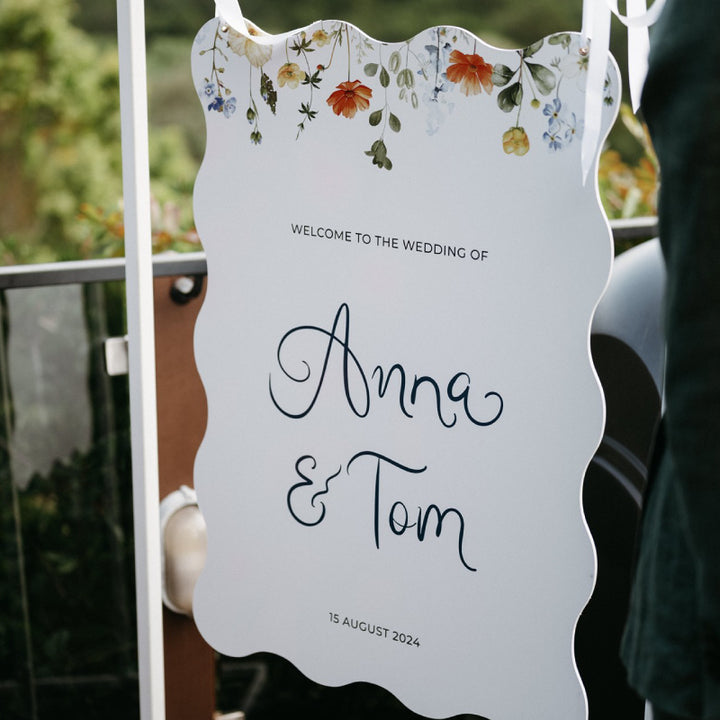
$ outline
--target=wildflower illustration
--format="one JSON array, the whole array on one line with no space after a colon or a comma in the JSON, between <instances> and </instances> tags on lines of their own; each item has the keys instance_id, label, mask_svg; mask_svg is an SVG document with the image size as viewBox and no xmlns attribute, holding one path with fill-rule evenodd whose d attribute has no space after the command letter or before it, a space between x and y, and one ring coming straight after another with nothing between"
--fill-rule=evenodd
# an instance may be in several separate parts
<instances>
[{"instance_id":1,"label":"wildflower illustration","mask_svg":"<svg viewBox=\"0 0 720 720\"><path fill-rule=\"evenodd\" d=\"M446 75L448 80L459 85L462 92L467 96L480 94L483 89L488 95L492 93L494 84L492 79L493 73L493 67L480 56L475 53L471 54L466 54L454 49L450 55L450 63L447 68Z\"/></svg>"},{"instance_id":2,"label":"wildflower illustration","mask_svg":"<svg viewBox=\"0 0 720 720\"><path fill-rule=\"evenodd\" d=\"M385 132L388 126L393 132L399 132L401 128L400 120L390 109L388 93L388 89L391 83L391 74L397 76L397 84L402 88L400 92L406 90L405 86L408 82L404 70L400 71L401 59L400 54L396 51L391 54L386 68L382 55L382 49L378 47L378 63L367 63L364 68L365 74L370 77L377 76L383 91L383 106L369 115L369 124L374 127L382 124L380 137L372 143L371 148L364 153L371 158L373 165L388 170L392 170L392 162L388 156L385 141Z\"/></svg>"},{"instance_id":3,"label":"wildflower illustration","mask_svg":"<svg viewBox=\"0 0 720 720\"><path fill-rule=\"evenodd\" d=\"M518 156L524 156L529 150L529 140L524 128L515 126L511 128L504 133L502 139L503 149L506 154L514 154Z\"/></svg>"},{"instance_id":4,"label":"wildflower illustration","mask_svg":"<svg viewBox=\"0 0 720 720\"><path fill-rule=\"evenodd\" d=\"M251 125L250 140L254 145L262 144L261 118L278 113L279 95L298 93L303 89L298 106L297 140L322 111L350 121L365 115L370 126L380 130L368 150L363 151L377 168L389 170L394 166L388 155L388 133L402 133L405 113L418 112L429 135L437 133L458 104L480 96L493 97L498 110L514 117L509 127L501 133L500 144L504 154L524 158L538 139L553 153L567 149L582 135L582 121L575 108L568 106L568 97L577 99L577 91L584 92L589 54L577 36L563 32L540 40L512 54L485 46L478 53L476 38L456 28L434 27L402 44L394 46L376 42L343 22L321 23L287 37L284 42L284 62L272 55L279 47L252 39L264 33L249 23L246 35L218 21L211 46L202 48L199 55L210 54L211 66L198 92L207 110L230 119L236 115L238 100L224 79L229 62L245 61L249 75L246 120ZM614 103L614 91L609 74L605 86L605 104ZM317 92L328 82L332 90L318 98ZM574 83L574 92L563 92L563 84ZM557 48L558 56L548 58L549 49ZM531 123L526 113L537 113Z\"/></svg>"},{"instance_id":5,"label":"wildflower illustration","mask_svg":"<svg viewBox=\"0 0 720 720\"><path fill-rule=\"evenodd\" d=\"M436 28L431 31L431 38L433 42L425 45L422 52L417 55L419 65L416 75L423 85L421 98L426 114L426 132L430 135L435 134L453 110L455 106L450 89L456 85L447 78L445 70L449 64L449 56L453 49L452 44L457 38L451 36L447 28Z\"/></svg>"},{"instance_id":6,"label":"wildflower illustration","mask_svg":"<svg viewBox=\"0 0 720 720\"><path fill-rule=\"evenodd\" d=\"M347 56L347 81L341 82L337 85L335 90L326 100L327 105L332 109L335 115L353 119L358 111L365 111L369 109L372 96L372 90L357 79L351 81L351 45L349 28L346 24L344 28L346 36Z\"/></svg>"},{"instance_id":7,"label":"wildflower illustration","mask_svg":"<svg viewBox=\"0 0 720 720\"><path fill-rule=\"evenodd\" d=\"M283 64L278 72L277 78L279 87L287 86L294 89L305 79L306 73L295 63L287 62Z\"/></svg>"},{"instance_id":8,"label":"wildflower illustration","mask_svg":"<svg viewBox=\"0 0 720 720\"><path fill-rule=\"evenodd\" d=\"M318 48L323 47L331 42L331 37L322 27L314 32L311 38L311 41L316 44Z\"/></svg>"},{"instance_id":9,"label":"wildflower illustration","mask_svg":"<svg viewBox=\"0 0 720 720\"><path fill-rule=\"evenodd\" d=\"M330 95L326 101L336 115L341 115L346 118L350 119L355 117L357 111L363 111L369 108L372 95L372 90L368 87L364 85L358 80L354 80L340 83L335 91Z\"/></svg>"}]
</instances>

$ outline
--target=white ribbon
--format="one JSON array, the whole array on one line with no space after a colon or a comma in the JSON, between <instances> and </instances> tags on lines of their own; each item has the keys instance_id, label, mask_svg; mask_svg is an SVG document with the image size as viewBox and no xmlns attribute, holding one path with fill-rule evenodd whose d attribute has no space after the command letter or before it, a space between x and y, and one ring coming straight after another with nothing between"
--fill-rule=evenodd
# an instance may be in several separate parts
<instances>
[{"instance_id":1,"label":"white ribbon","mask_svg":"<svg viewBox=\"0 0 720 720\"><path fill-rule=\"evenodd\" d=\"M216 10L216 15L226 22L234 31L260 45L268 45L282 40L295 34L295 30L276 35L266 33L250 23L246 21L239 6L239 0L215 0ZM249 27L253 27L254 32L249 31Z\"/></svg>"},{"instance_id":2,"label":"white ribbon","mask_svg":"<svg viewBox=\"0 0 720 720\"><path fill-rule=\"evenodd\" d=\"M649 26L655 22L661 13L665 0L656 0L648 11L646 0L627 0L628 16L621 15L616 0L584 0L582 36L584 42L591 41L591 49L589 61L585 108L585 127L583 137L581 158L583 182L585 182L596 155L600 141L601 121L605 79L608 59L611 18L613 13L628 29L628 78L633 112L637 111L647 70L649 46Z\"/></svg>"},{"instance_id":3,"label":"white ribbon","mask_svg":"<svg viewBox=\"0 0 720 720\"><path fill-rule=\"evenodd\" d=\"M216 15L222 18L238 32L244 35L248 35L246 22L240 9L238 0L215 0L216 10Z\"/></svg>"}]
</instances>

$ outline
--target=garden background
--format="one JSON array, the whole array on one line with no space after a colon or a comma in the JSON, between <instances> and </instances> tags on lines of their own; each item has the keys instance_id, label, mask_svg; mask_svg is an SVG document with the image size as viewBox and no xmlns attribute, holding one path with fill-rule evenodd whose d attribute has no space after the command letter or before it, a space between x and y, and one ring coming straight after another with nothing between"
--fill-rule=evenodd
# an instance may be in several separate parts
<instances>
[{"instance_id":1,"label":"garden background","mask_svg":"<svg viewBox=\"0 0 720 720\"><path fill-rule=\"evenodd\" d=\"M122 255L121 170L115 3L108 0L1 0L0 15L0 261L4 265ZM190 49L194 34L216 11L211 0L147 0L146 11L154 250L200 250L192 222L191 189L204 147L204 118L190 78ZM502 47L523 47L546 35L563 30L580 30L581 0L452 0L310 0L300 3L287 0L243 0L243 14L268 32L287 31L320 19L348 20L375 38L391 41L403 40L436 23L463 26L489 42ZM641 124L625 107L601 159L600 182L602 197L610 218L655 214L656 168ZM625 33L620 25L613 32L613 50L622 67L626 56Z\"/></svg>"},{"instance_id":2,"label":"garden background","mask_svg":"<svg viewBox=\"0 0 720 720\"><path fill-rule=\"evenodd\" d=\"M127 377L107 377L103 361L103 339L125 334L123 283L106 283L0 291L0 717L12 720L76 717L126 720L137 715L137 678ZM0 265L10 265L123 255L122 189L115 2L111 0L0 0ZM216 12L212 0L146 0L153 240L155 252L201 250L192 217L192 185L204 151L204 115L190 77L190 50L196 30ZM243 14L268 32L283 32L322 19L345 19L379 40L400 41L434 25L459 25L497 46L521 48L550 33L580 29L582 0L242 0ZM655 161L642 123L625 106L601 158L600 192L610 218L654 215L657 180ZM254 718L264 717L253 664L218 662L218 708L255 707ZM321 717L321 697L327 699L328 716L376 713L380 703L394 702L388 695L358 686L339 697L337 689L313 687L304 696L315 717ZM296 672L285 662L263 665L270 686L280 688L265 716L299 711ZM613 30L613 50L622 67L626 57L624 29L619 25ZM53 454L53 444L67 436L67 451Z\"/></svg>"}]
</instances>

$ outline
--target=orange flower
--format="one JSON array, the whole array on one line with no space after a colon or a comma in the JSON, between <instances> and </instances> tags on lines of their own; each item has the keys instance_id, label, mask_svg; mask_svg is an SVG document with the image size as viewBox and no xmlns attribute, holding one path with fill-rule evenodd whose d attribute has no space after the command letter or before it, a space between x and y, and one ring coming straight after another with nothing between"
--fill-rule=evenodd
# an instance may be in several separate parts
<instances>
[{"instance_id":1,"label":"orange flower","mask_svg":"<svg viewBox=\"0 0 720 720\"><path fill-rule=\"evenodd\" d=\"M447 79L454 83L459 83L462 91L467 96L479 94L483 88L489 95L493 89L492 78L493 69L491 64L485 62L483 58L476 54L468 55L454 49L450 56L450 64L446 70Z\"/></svg>"},{"instance_id":2,"label":"orange flower","mask_svg":"<svg viewBox=\"0 0 720 720\"><path fill-rule=\"evenodd\" d=\"M336 115L342 115L347 118L353 118L358 110L367 110L370 104L369 101L372 96L372 90L368 87L361 84L359 80L340 83L327 100L327 104L331 106Z\"/></svg>"},{"instance_id":3,"label":"orange flower","mask_svg":"<svg viewBox=\"0 0 720 720\"><path fill-rule=\"evenodd\" d=\"M516 126L511 128L504 133L502 139L503 149L506 154L515 154L518 156L524 156L529 150L529 142L528 137L524 129Z\"/></svg>"}]
</instances>

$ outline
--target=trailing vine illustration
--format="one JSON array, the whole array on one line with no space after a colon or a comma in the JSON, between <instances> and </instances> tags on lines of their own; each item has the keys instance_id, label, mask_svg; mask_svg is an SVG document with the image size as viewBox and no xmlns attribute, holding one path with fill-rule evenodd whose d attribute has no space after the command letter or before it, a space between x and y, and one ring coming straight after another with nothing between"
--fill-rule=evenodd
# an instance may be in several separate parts
<instances>
[{"instance_id":1,"label":"trailing vine illustration","mask_svg":"<svg viewBox=\"0 0 720 720\"><path fill-rule=\"evenodd\" d=\"M260 125L263 104L274 116L282 94L304 88L308 92L298 105L297 141L321 112L329 110L341 119L352 120L367 113L369 125L381 131L365 153L379 169L392 170L393 164L388 155L387 132L401 133L404 127L395 103L402 103L410 112L423 111L429 135L435 133L457 105L478 96L494 96L499 111L513 116L512 123L499 140L505 154L524 157L535 144L521 119L529 112L538 112L545 122L538 136L549 152L563 151L582 134L582 123L564 98L560 87L574 80L581 89L587 75L588 51L580 46L580 37L563 32L541 40L515 52L515 62L494 62L490 54L507 56L508 51L483 50L488 56L479 55L475 38L455 28L435 27L385 54L386 44L374 42L344 22L322 23L285 39L285 57L272 78L266 69L277 46L255 40L263 33L250 24L248 37L217 21L211 46L199 49L199 55L211 55L211 65L198 94L206 100L207 111L220 113L229 120L235 114L238 101L225 80L226 67L238 57L248 63L248 104L245 116L251 126L250 141L257 146L263 141ZM557 48L559 53L549 61L537 57L546 44ZM323 102L318 103L318 95L329 78L335 85ZM608 74L605 90L605 103L614 103L614 91ZM346 59L344 79L338 80L337 71L338 56ZM361 81L352 70L361 66L365 79Z\"/></svg>"}]
</instances>

